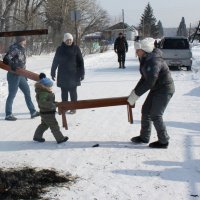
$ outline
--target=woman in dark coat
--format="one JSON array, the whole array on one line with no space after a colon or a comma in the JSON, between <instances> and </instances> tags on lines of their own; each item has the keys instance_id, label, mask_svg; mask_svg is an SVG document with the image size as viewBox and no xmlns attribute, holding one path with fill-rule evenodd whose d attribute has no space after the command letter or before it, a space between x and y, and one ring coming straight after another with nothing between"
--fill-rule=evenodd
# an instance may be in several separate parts
<instances>
[{"instance_id":1,"label":"woman in dark coat","mask_svg":"<svg viewBox=\"0 0 200 200\"><path fill-rule=\"evenodd\" d=\"M79 86L81 81L84 79L85 70L84 69L84 63L82 55L79 47L73 43L73 37L70 33L66 33L65 32L63 41L61 45L57 48L53 61L51 72L52 79L55 80L56 72L56 71L58 67L57 78L57 86L61 88L61 95L62 101L68 101L68 92L70 95L71 101L77 101L77 86ZM77 111L73 110L69 113L73 114Z\"/></svg>"}]
</instances>

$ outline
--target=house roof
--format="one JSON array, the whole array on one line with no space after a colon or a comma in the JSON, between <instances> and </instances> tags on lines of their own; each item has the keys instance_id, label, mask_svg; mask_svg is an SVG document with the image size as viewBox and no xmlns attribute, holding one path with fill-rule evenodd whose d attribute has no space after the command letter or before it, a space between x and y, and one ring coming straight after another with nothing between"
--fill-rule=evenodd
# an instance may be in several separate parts
<instances>
[{"instance_id":1,"label":"house roof","mask_svg":"<svg viewBox=\"0 0 200 200\"><path fill-rule=\"evenodd\" d=\"M134 31L137 29L135 27L131 26L130 26L126 23L121 22L119 23L118 23L110 27L103 31L121 30L126 29L127 30Z\"/></svg>"},{"instance_id":2,"label":"house roof","mask_svg":"<svg viewBox=\"0 0 200 200\"><path fill-rule=\"evenodd\" d=\"M107 30L113 30L120 29L124 29L128 28L128 24L121 22L119 23L114 25L108 28Z\"/></svg>"}]
</instances>

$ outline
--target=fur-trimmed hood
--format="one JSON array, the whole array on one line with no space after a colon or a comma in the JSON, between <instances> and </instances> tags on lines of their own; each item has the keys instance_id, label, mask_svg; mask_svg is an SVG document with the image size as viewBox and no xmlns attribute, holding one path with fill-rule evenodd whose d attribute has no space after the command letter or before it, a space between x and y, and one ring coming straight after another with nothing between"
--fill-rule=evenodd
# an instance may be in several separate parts
<instances>
[{"instance_id":1,"label":"fur-trimmed hood","mask_svg":"<svg viewBox=\"0 0 200 200\"><path fill-rule=\"evenodd\" d=\"M47 87L42 84L38 82L36 83L35 84L35 88L36 92L42 91L46 91L47 92L52 93L52 87Z\"/></svg>"}]
</instances>

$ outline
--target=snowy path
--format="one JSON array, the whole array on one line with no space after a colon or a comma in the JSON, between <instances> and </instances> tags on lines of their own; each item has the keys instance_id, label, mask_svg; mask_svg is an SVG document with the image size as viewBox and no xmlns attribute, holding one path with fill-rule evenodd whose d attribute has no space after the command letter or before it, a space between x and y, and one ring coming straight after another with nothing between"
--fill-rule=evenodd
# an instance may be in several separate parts
<instances>
[{"instance_id":1,"label":"snowy path","mask_svg":"<svg viewBox=\"0 0 200 200\"><path fill-rule=\"evenodd\" d=\"M1 70L0 77L0 154L1 159L0 167L4 168L11 167L27 166L53 168L66 171L79 176L80 178L76 184L72 186L69 190L65 188L53 188L48 197L49 199L64 200L152 200L188 200L199 199L200 195L200 124L199 116L200 110L200 90L199 81L193 79L193 73L185 71L171 71L175 82L176 92L167 109L164 118L171 138L168 150L149 149L147 145L134 145L129 142L130 138L139 134L140 128L140 109L146 95L142 96L133 110L134 124L129 124L127 120L126 106L79 110L76 115L67 116L69 128L68 132L61 127L63 134L68 135L70 139L66 144L57 145L52 135L48 129L44 136L47 141L43 144L33 143L32 138L35 130L40 121L39 118L32 120L25 105L22 93L19 91L15 100L13 107L14 114L20 119L15 122L9 122L4 120L5 101L7 96L7 90L6 73ZM128 95L135 85L140 77L138 70L138 62L134 55L134 48L131 46L127 55L126 70L118 69L116 55L112 50L102 54L89 55L85 59L86 75L81 87L78 88L79 99L90 99L125 96ZM53 54L47 56L33 57L28 59L28 69L38 72L45 72L49 75ZM33 99L35 103L34 90L34 82L29 81L31 88ZM60 100L60 91L55 85L54 90L56 94L57 100ZM155 131L153 128L151 141L157 140ZM61 116L57 115L57 118L61 126ZM96 148L92 148L93 145L98 143L100 146ZM200 51L194 55L200 55ZM197 199L192 195L198 195Z\"/></svg>"}]
</instances>

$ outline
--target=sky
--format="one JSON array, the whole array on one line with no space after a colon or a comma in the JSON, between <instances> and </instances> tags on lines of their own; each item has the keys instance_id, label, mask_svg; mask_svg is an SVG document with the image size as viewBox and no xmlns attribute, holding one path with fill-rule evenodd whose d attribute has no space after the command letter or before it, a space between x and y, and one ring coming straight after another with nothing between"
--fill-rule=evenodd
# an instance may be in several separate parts
<instances>
[{"instance_id":1,"label":"sky","mask_svg":"<svg viewBox=\"0 0 200 200\"><path fill-rule=\"evenodd\" d=\"M153 11L153 13L156 19L161 21L164 28L165 27L175 28L179 26L182 17L184 17L185 18L186 26L190 28L190 23L192 27L196 25L200 19L200 14L199 10L200 6L200 0L170 0L166 1L160 0L141 0L137 1L133 0L97 0L97 1L102 8L108 11L109 14L114 18L115 18L119 19L119 16L122 16L122 9L124 9L125 18L125 22L131 25L137 26L139 24L141 16L143 13L145 8L149 1Z\"/></svg>"},{"instance_id":2,"label":"sky","mask_svg":"<svg viewBox=\"0 0 200 200\"><path fill-rule=\"evenodd\" d=\"M57 144L49 128L44 135L45 143L37 143L32 140L35 129L40 123L40 117L31 119L22 93L19 89L13 104L13 114L19 119L15 121L5 121L5 103L8 92L8 87L6 79L6 72L0 68L0 169L27 167L35 167L41 169L49 169L53 168L64 173L70 173L74 176L78 176L77 182L71 185L70 189L66 187L51 187L49 193L45 195L46 199L57 200L158 200L199 200L200 194L200 122L199 114L200 109L200 44L192 48L194 60L192 70L171 71L176 90L164 114L164 118L170 138L168 149L149 149L148 144L136 145L130 142L130 138L139 135L141 121L141 109L148 92L143 95L137 100L136 106L132 109L134 124L128 123L127 110L126 106L118 106L78 110L75 115L66 114L69 130L62 129L62 119L60 115L56 114L63 135L68 136L69 140L63 144ZM85 67L85 78L78 90L78 100L110 98L115 97L128 96L140 78L138 58L135 57L133 44L129 42L129 50L126 55L126 69L118 69L117 56L112 47L107 52L92 54L84 57ZM27 69L37 73L42 71L49 75L54 53L46 55L34 56L27 58ZM36 106L34 81L28 80L33 101ZM54 83L53 90L56 97L56 101L60 101L61 97L60 89ZM153 127L150 142L157 141L157 135ZM93 148L97 143L99 147Z\"/></svg>"}]
</instances>

